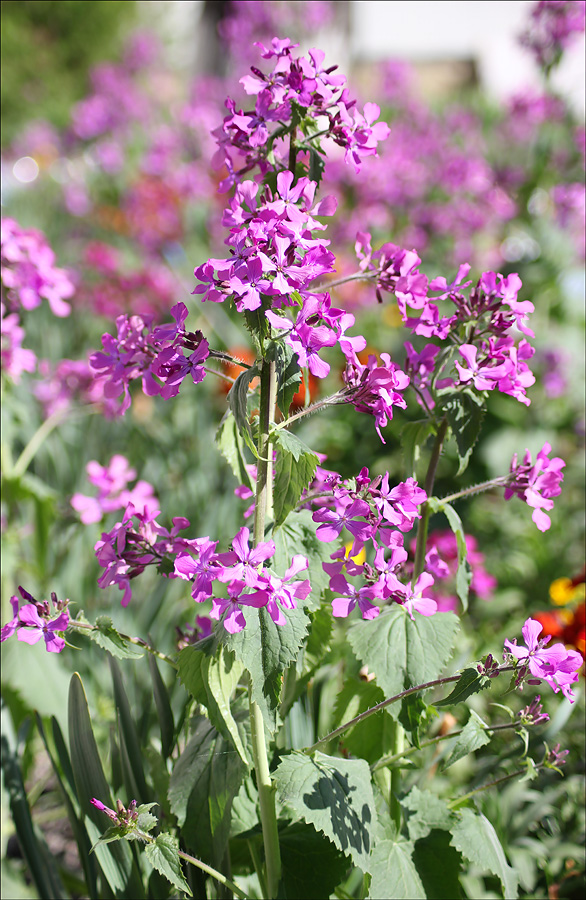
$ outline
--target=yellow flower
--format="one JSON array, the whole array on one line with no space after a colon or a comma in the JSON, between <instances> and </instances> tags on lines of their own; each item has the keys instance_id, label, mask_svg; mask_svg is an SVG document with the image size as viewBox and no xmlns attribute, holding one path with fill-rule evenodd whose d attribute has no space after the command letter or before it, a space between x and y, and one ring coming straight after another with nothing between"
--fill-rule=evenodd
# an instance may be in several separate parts
<instances>
[{"instance_id":1,"label":"yellow flower","mask_svg":"<svg viewBox=\"0 0 586 900\"><path fill-rule=\"evenodd\" d=\"M562 606L566 605L576 598L577 594L577 590L569 577L562 577L553 581L549 588L550 598L555 605Z\"/></svg>"},{"instance_id":2,"label":"yellow flower","mask_svg":"<svg viewBox=\"0 0 586 900\"><path fill-rule=\"evenodd\" d=\"M359 565L363 565L366 559L366 555L364 547L356 556L350 557L355 564ZM349 554L352 548L353 542L348 542L350 543L345 544L345 554L346 558L349 558Z\"/></svg>"}]
</instances>

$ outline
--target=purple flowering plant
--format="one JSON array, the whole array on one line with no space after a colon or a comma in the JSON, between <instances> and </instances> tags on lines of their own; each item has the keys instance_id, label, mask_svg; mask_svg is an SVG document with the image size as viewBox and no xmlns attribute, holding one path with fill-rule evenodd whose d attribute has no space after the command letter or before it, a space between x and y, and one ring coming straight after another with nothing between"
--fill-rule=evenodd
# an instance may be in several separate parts
<instances>
[{"instance_id":1,"label":"purple flowering plant","mask_svg":"<svg viewBox=\"0 0 586 900\"><path fill-rule=\"evenodd\" d=\"M320 889L327 896L360 877L361 896L437 896L443 875L425 864L439 832L457 884L471 862L496 876L506 897L517 895L519 875L507 862L494 826L468 800L508 779L562 766L568 751L556 747L534 763L526 739L515 769L458 797L439 796L404 779L433 715L484 690L546 684L572 704L582 662L580 654L540 636L542 625L528 617L522 627L523 645L513 633L481 661L453 660L460 626L457 602L465 614L471 588L481 594L482 558L453 504L484 491L527 503L538 531L548 531L565 464L547 442L536 456L503 460L503 475L443 497L434 495L438 467L450 438L456 446L458 477L466 471L492 398L531 405L534 303L520 298L520 275L472 271L468 261L430 279L416 250L385 242L374 250L370 233L359 229L355 239L356 271L340 276L326 231L338 200L319 191L330 182L330 157L357 179L394 137L375 103L356 104L341 75L316 48L302 56L294 42L276 37L256 44L262 62L239 80L248 99L241 106L228 96L222 123L213 130L220 194L224 195L225 254L195 265L194 304L221 305L248 331L255 361L244 364L186 323L192 310L182 301L169 306L170 323L155 312L122 312L87 362L93 400L107 417L123 418L146 397L171 402L211 378L225 378L219 365L242 363L231 385L215 442L238 480L237 496L253 500L251 529L243 524L226 543L216 535L190 536L190 519L176 515L165 528L154 486L141 479L122 454L86 467L97 497L75 492L69 503L86 528L108 520L94 548L101 590L116 586L127 613L136 608L141 576L148 568L186 589L205 614L177 631L177 653L165 655L149 641L123 633L105 615L90 623L81 611L72 619L66 601L36 601L23 587L10 601L14 618L2 628L1 641L44 642L51 654L87 637L122 660L147 652L161 734L158 766L141 758L139 739L116 662L112 666L121 731L110 785L103 774L81 678L73 675L69 698L70 758L76 789L76 814L96 862L86 878L122 896L145 896L145 869L124 841L142 842L148 862L181 892L196 895L209 876L237 897L275 897L310 891L309 876L295 872L295 839L306 852L318 840ZM56 316L67 315L71 284L40 237L9 222L3 241L3 366L15 381L36 362L23 347L17 308L35 309L45 297ZM300 439L296 423L334 408L354 411L384 446L404 409L420 417L403 425L404 479L363 466L352 478L325 468L326 457ZM350 282L368 286L375 306L392 297L405 333L402 363L369 344L335 291ZM308 702L336 632L365 677L345 674L327 730L297 728L295 716ZM537 696L507 722L486 723L472 710L464 727L431 737L427 745L450 739L444 769L486 744L508 728L521 736L550 719ZM338 388L301 408L292 403L303 378L331 384L335 366L342 370ZM75 129L85 140L100 129L102 105L91 97L75 114ZM180 714L156 662L171 666L185 694ZM455 580L456 604L444 605L437 584L449 576ZM450 539L429 534L430 518L444 516ZM416 479L415 458L427 463L422 484ZM123 108L108 127L122 128ZM120 787L128 796L108 807ZM102 249L96 252L104 269L110 264ZM112 823L100 838L104 814ZM152 250L157 235L141 238ZM496 845L498 861L484 848ZM40 402L59 403L59 393Z\"/></svg>"}]
</instances>

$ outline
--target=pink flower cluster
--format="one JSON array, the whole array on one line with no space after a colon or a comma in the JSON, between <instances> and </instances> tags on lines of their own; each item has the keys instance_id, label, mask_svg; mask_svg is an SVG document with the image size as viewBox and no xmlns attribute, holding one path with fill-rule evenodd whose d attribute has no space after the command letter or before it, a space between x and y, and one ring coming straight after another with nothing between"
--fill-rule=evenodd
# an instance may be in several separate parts
<instances>
[{"instance_id":1,"label":"pink flower cluster","mask_svg":"<svg viewBox=\"0 0 586 900\"><path fill-rule=\"evenodd\" d=\"M98 580L99 587L104 588L116 583L123 594L121 605L128 606L132 595L130 580L142 573L147 566L156 566L163 575L170 575L174 568L169 558L192 547L197 548L202 539L191 540L178 536L178 532L190 526L189 520L183 517L174 517L171 530L166 529L155 520L159 511L147 503L141 511L130 503L126 508L122 521L118 523L108 532L104 532L94 548L96 557L105 571Z\"/></svg>"},{"instance_id":2,"label":"pink flower cluster","mask_svg":"<svg viewBox=\"0 0 586 900\"><path fill-rule=\"evenodd\" d=\"M2 289L2 301L11 312L21 307L27 311L40 306L43 300L47 301L54 315L63 317L70 315L70 307L66 300L74 294L74 285L66 271L55 266L55 255L42 233L36 230L23 230L13 218L1 218L0 274Z\"/></svg>"},{"instance_id":3,"label":"pink flower cluster","mask_svg":"<svg viewBox=\"0 0 586 900\"><path fill-rule=\"evenodd\" d=\"M19 382L23 372L33 372L38 364L35 354L32 350L21 347L25 336L25 332L19 322L18 314L14 312L6 315L5 303L0 303L0 368L15 383Z\"/></svg>"},{"instance_id":4,"label":"pink flower cluster","mask_svg":"<svg viewBox=\"0 0 586 900\"><path fill-rule=\"evenodd\" d=\"M107 513L126 508L131 503L135 508L149 511L159 509L159 503L154 493L153 486L144 480L139 480L131 490L126 486L136 478L136 470L130 467L128 460L120 454L115 454L106 467L93 460L87 463L86 469L88 480L98 488L98 496L94 497L76 493L71 498L71 505L79 514L83 524L92 524L100 521Z\"/></svg>"},{"instance_id":5,"label":"pink flower cluster","mask_svg":"<svg viewBox=\"0 0 586 900\"><path fill-rule=\"evenodd\" d=\"M0 641L5 641L16 632L18 640L31 644L35 644L43 637L48 652L61 652L65 645L65 640L60 635L67 630L69 623L69 615L67 608L69 600L59 601L55 593L51 593L51 604L48 600L38 601L28 592L19 585L18 589L23 600L29 601L24 605L20 605L19 597L11 596L10 601L13 612L13 619L1 628Z\"/></svg>"},{"instance_id":6,"label":"pink flower cluster","mask_svg":"<svg viewBox=\"0 0 586 900\"><path fill-rule=\"evenodd\" d=\"M458 611L459 601L455 593L454 585L458 567L458 551L456 535L450 530L432 531L428 536L425 560L425 569L434 576L433 590L429 589L423 593L435 600L439 611ZM497 583L495 578L484 568L485 556L478 548L478 542L474 536L466 534L465 539L468 563L472 571L471 590L483 600L490 600ZM415 540L410 545L411 553L415 553Z\"/></svg>"},{"instance_id":7,"label":"pink flower cluster","mask_svg":"<svg viewBox=\"0 0 586 900\"><path fill-rule=\"evenodd\" d=\"M421 261L414 251L408 251L388 243L376 251L372 250L369 233L359 233L356 248L361 270L374 279L379 300L383 290L394 294L404 323L417 336L454 342L465 365L457 359L443 357L441 384L437 384L436 355L439 349L434 345L426 345L421 354L417 354L410 343L406 344L413 386L425 397L429 407L433 408L435 401L430 394L430 385L436 381L436 387L459 386L472 387L479 392L498 390L513 397L525 405L531 404L525 392L535 381L527 362L536 352L526 339L535 335L528 325L528 317L535 310L532 302L518 300L518 293L523 284L516 273L506 276L492 272L484 272L474 287L464 293L473 281L463 281L471 267L467 264L461 265L454 281L449 284L442 275L430 281L418 268ZM441 315L439 303L450 301L449 315ZM517 344L515 334L520 332L525 336Z\"/></svg>"},{"instance_id":8,"label":"pink flower cluster","mask_svg":"<svg viewBox=\"0 0 586 900\"><path fill-rule=\"evenodd\" d=\"M116 319L117 337L105 333L102 338L103 350L90 355L90 364L93 369L105 377L104 394L108 400L123 395L119 411L122 416L131 405L129 384L136 379L141 378L144 393L149 396L161 396L165 399L176 396L184 378L190 374L194 383L199 383L205 376L203 365L209 354L209 344L200 331L194 333L186 331L185 326L188 310L184 303L178 303L170 310L175 323L153 327L153 316L120 316ZM190 351L189 356L184 356L183 349Z\"/></svg>"},{"instance_id":9,"label":"pink flower cluster","mask_svg":"<svg viewBox=\"0 0 586 900\"><path fill-rule=\"evenodd\" d=\"M316 49L309 50L308 57L293 57L292 52L298 45L286 39L273 38L269 47L256 42L264 59L275 59L273 70L267 75L252 66L252 74L240 79L246 93L256 97L254 109L249 111L237 110L234 102L229 97L225 103L229 113L215 133L220 147L213 162L218 168L224 164L229 174L221 183L220 190L228 190L246 172L258 165L262 176L271 168L286 169L289 165L281 156L283 151L276 140L281 123L291 121L294 114L293 103L303 111L296 119L306 130L303 134L305 140L325 133L345 149L345 160L359 170L362 159L376 154L378 142L388 137L389 129L385 123L374 124L381 112L376 104L367 103L362 114L355 109L355 103L342 88L346 79L335 72L337 66L324 68L324 52ZM303 117L312 121L310 132L301 123ZM235 150L243 165L237 170L233 154ZM316 125L316 119L323 120L323 127ZM299 148L302 153L306 148L301 140Z\"/></svg>"},{"instance_id":10,"label":"pink flower cluster","mask_svg":"<svg viewBox=\"0 0 586 900\"><path fill-rule=\"evenodd\" d=\"M96 314L107 317L114 317L124 312L140 315L151 315L159 319L162 314L171 308L177 287L176 283L166 268L148 261L140 268L129 273L124 272L119 251L115 248L94 240L85 247L85 262L88 270L80 296L89 304Z\"/></svg>"},{"instance_id":11,"label":"pink flower cluster","mask_svg":"<svg viewBox=\"0 0 586 900\"><path fill-rule=\"evenodd\" d=\"M75 400L84 405L96 404L106 418L112 418L117 414L118 406L116 399L104 396L105 378L97 376L86 360L72 360L64 358L60 360L55 366L47 359L39 360L38 371L41 378L32 387L33 393L42 406L45 418L61 410L66 410Z\"/></svg>"},{"instance_id":12,"label":"pink flower cluster","mask_svg":"<svg viewBox=\"0 0 586 900\"><path fill-rule=\"evenodd\" d=\"M544 510L551 511L554 505L553 498L561 494L561 483L563 479L562 469L565 465L564 460L558 457L548 458L552 448L549 443L545 443L541 450L537 454L535 463L532 462L531 455L527 449L522 463L518 463L516 453L513 457L510 468L510 478L505 489L505 499L509 501L514 495L525 501L533 510L532 519L540 531L547 531L551 525L551 520Z\"/></svg>"},{"instance_id":13,"label":"pink flower cluster","mask_svg":"<svg viewBox=\"0 0 586 900\"><path fill-rule=\"evenodd\" d=\"M521 44L532 51L540 67L547 71L558 64L564 52L577 34L585 32L586 4L583 0L539 0L532 8L529 26L520 37Z\"/></svg>"},{"instance_id":14,"label":"pink flower cluster","mask_svg":"<svg viewBox=\"0 0 586 900\"><path fill-rule=\"evenodd\" d=\"M522 631L525 646L518 646L515 638L513 641L505 640L505 661L513 661L518 665L516 683L520 688L526 678L530 684L538 684L544 679L557 694L560 689L566 698L573 702L575 698L570 686L578 680L583 661L581 654L573 650L568 650L560 643L554 643L551 647L546 646L551 639L550 635L539 640L539 635L543 629L541 623L529 617L523 626Z\"/></svg>"},{"instance_id":15,"label":"pink flower cluster","mask_svg":"<svg viewBox=\"0 0 586 900\"><path fill-rule=\"evenodd\" d=\"M313 514L313 521L317 523L316 537L327 543L345 541L345 534L350 535L350 542L334 551L331 563L323 563L324 571L330 575L330 590L336 595L332 601L334 617L346 617L357 604L364 618L371 619L379 616L380 606L371 601L376 600L379 604L395 602L404 607L412 618L414 610L424 615L433 615L437 610L437 603L423 593L435 580L426 571L413 583L403 584L398 576L406 571L407 551L404 546L403 533L410 531L421 514L420 506L428 497L413 478L390 488L388 472L371 480L367 469L363 468L356 479L345 483L321 469L306 493L306 502L320 506ZM374 551L374 564L356 562L370 541ZM348 581L348 577L360 579L359 585ZM332 496L322 497L329 487ZM315 501L311 498L316 494L320 495Z\"/></svg>"}]
</instances>

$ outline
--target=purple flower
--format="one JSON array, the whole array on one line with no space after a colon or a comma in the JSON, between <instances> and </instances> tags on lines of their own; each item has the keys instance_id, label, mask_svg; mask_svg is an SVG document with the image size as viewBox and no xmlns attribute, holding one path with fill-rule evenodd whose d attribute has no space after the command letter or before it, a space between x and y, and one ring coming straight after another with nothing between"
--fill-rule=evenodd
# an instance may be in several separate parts
<instances>
[{"instance_id":1,"label":"purple flower","mask_svg":"<svg viewBox=\"0 0 586 900\"><path fill-rule=\"evenodd\" d=\"M413 587L411 582L406 586L401 584L393 589L390 594L390 598L401 605L405 607L411 619L414 620L413 611L414 610L425 616L433 616L437 611L437 602L431 598L424 596L424 591L428 590L434 582L434 578L429 573L423 572Z\"/></svg>"},{"instance_id":2,"label":"purple flower","mask_svg":"<svg viewBox=\"0 0 586 900\"><path fill-rule=\"evenodd\" d=\"M291 580L300 572L308 568L308 560L301 554L293 556L291 564L281 579L269 573L262 578L267 595L267 610L275 623L281 626L286 623L286 619L278 605L279 604L286 609L296 609L297 601L306 599L312 589L309 580Z\"/></svg>"},{"instance_id":3,"label":"purple flower","mask_svg":"<svg viewBox=\"0 0 586 900\"><path fill-rule=\"evenodd\" d=\"M48 652L61 652L65 646L65 640L57 633L66 631L69 624L69 614L66 608L69 601L58 601L55 593L51 595L51 604L46 600L41 602L37 601L23 588L19 587L22 598L32 601L19 608L19 599L15 596L10 598L13 611L13 619L1 629L0 641L4 641L17 632L17 639L30 644L36 644L43 636ZM55 612L59 613L54 619Z\"/></svg>"},{"instance_id":4,"label":"purple flower","mask_svg":"<svg viewBox=\"0 0 586 900\"><path fill-rule=\"evenodd\" d=\"M244 605L260 608L266 605L268 598L267 592L261 590L248 593L243 593L247 586L244 581L235 580L227 584L228 598L214 598L212 610L209 614L211 618L218 620L227 612L227 616L223 620L224 628L230 633L241 632L247 623L240 606Z\"/></svg>"},{"instance_id":5,"label":"purple flower","mask_svg":"<svg viewBox=\"0 0 586 900\"><path fill-rule=\"evenodd\" d=\"M217 576L218 580L225 582L242 579L248 587L257 587L261 586L259 567L262 563L275 554L276 549L274 541L261 542L254 548L249 547L250 530L246 527L242 527L232 541L234 564L230 563L220 568Z\"/></svg>"},{"instance_id":6,"label":"purple flower","mask_svg":"<svg viewBox=\"0 0 586 900\"><path fill-rule=\"evenodd\" d=\"M406 402L401 392L405 390L409 384L409 377L391 361L389 354L381 353L379 362L373 354L369 356L367 366L363 366L357 361L347 366L344 375L344 380L348 387L344 394L344 401L353 404L358 411L375 416L375 427L381 441L385 442L380 430L393 418L393 407L406 408Z\"/></svg>"},{"instance_id":7,"label":"purple flower","mask_svg":"<svg viewBox=\"0 0 586 900\"><path fill-rule=\"evenodd\" d=\"M332 592L338 594L332 601L332 610L335 617L347 617L357 604L364 619L375 619L380 613L380 608L369 601L382 596L382 585L378 584L366 586L358 589L348 583L342 575L338 574L331 577L329 587Z\"/></svg>"},{"instance_id":8,"label":"purple flower","mask_svg":"<svg viewBox=\"0 0 586 900\"><path fill-rule=\"evenodd\" d=\"M532 464L531 455L527 449L522 463L518 465L516 453L512 459L510 469L511 476L504 493L505 501L516 495L534 509L532 518L540 531L547 531L551 525L551 520L544 510L550 511L554 505L552 498L560 494L563 477L561 470L566 464L562 458L547 458L552 449L550 443L546 443L537 455L535 465Z\"/></svg>"},{"instance_id":9,"label":"purple flower","mask_svg":"<svg viewBox=\"0 0 586 900\"><path fill-rule=\"evenodd\" d=\"M504 646L509 655L521 663L520 681L528 671L538 681L545 680L556 693L561 689L564 696L573 703L575 697L569 686L578 680L578 672L583 663L581 654L576 651L568 650L560 643L556 643L549 647L545 647L551 639L550 635L538 640L539 635L543 629L542 623L528 617L522 628L523 638L526 646L518 646L515 638L512 642L505 639Z\"/></svg>"}]
</instances>

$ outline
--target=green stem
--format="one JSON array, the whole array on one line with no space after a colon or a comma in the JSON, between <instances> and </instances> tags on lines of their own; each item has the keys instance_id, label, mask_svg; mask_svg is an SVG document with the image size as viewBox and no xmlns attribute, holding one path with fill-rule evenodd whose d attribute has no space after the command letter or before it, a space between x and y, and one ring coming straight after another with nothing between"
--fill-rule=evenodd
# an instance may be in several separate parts
<instances>
[{"instance_id":1,"label":"green stem","mask_svg":"<svg viewBox=\"0 0 586 900\"><path fill-rule=\"evenodd\" d=\"M488 490L494 487L506 485L510 478L510 474L508 474L470 487L445 497L441 498L440 502L450 502Z\"/></svg>"},{"instance_id":2,"label":"green stem","mask_svg":"<svg viewBox=\"0 0 586 900\"><path fill-rule=\"evenodd\" d=\"M262 862L256 843L253 839L248 839L247 844L251 857L259 882L260 889L263 897L268 897L268 890L266 880L264 874Z\"/></svg>"},{"instance_id":3,"label":"green stem","mask_svg":"<svg viewBox=\"0 0 586 900\"><path fill-rule=\"evenodd\" d=\"M358 272L348 276L344 277L337 280L326 282L311 289L317 292L323 290L328 290L355 281L364 280L368 281L373 279L379 272Z\"/></svg>"},{"instance_id":4,"label":"green stem","mask_svg":"<svg viewBox=\"0 0 586 900\"><path fill-rule=\"evenodd\" d=\"M465 730L460 728L459 730L433 738L421 743L419 747L413 746L406 750L383 757L371 766L371 771L374 772L380 769L393 764L397 760L408 757L419 751L431 746L458 736ZM487 726L483 730L490 732L494 732L507 729L519 727L519 723L514 722L491 726Z\"/></svg>"},{"instance_id":5,"label":"green stem","mask_svg":"<svg viewBox=\"0 0 586 900\"><path fill-rule=\"evenodd\" d=\"M334 405L340 401L340 392L337 393L301 410L297 413L289 417L275 426L275 430L280 430L288 427L290 423L318 411L323 408Z\"/></svg>"},{"instance_id":6,"label":"green stem","mask_svg":"<svg viewBox=\"0 0 586 900\"><path fill-rule=\"evenodd\" d=\"M266 889L265 898L276 898L281 875L281 863L274 787L270 774L262 712L252 697L252 683L250 679L249 684L249 703L253 757L259 800L266 869ZM264 359L262 363L260 377L260 397L258 453L253 547L264 541L266 519L272 509L272 454L270 432L274 418L276 402L276 371L275 362Z\"/></svg>"},{"instance_id":7,"label":"green stem","mask_svg":"<svg viewBox=\"0 0 586 900\"><path fill-rule=\"evenodd\" d=\"M412 579L413 585L422 573L424 565L430 509L427 500L422 506L421 517L418 524L415 559ZM447 419L443 419L437 433L428 468L424 488L428 497L432 496L434 482L436 472L448 426Z\"/></svg>"},{"instance_id":8,"label":"green stem","mask_svg":"<svg viewBox=\"0 0 586 900\"><path fill-rule=\"evenodd\" d=\"M390 813L398 834L400 833L402 821L402 816L401 805L398 796L401 786L402 774L400 768L396 768L391 771ZM403 752L405 740L405 735L403 727L398 722L394 721L393 724L391 745L394 755L401 756Z\"/></svg>"},{"instance_id":9,"label":"green stem","mask_svg":"<svg viewBox=\"0 0 586 900\"><path fill-rule=\"evenodd\" d=\"M383 701L343 724L309 747L301 751L309 755L320 746L328 742L361 722L371 715L375 714L390 705L414 693L432 688L441 685L458 681L461 677L461 673L455 675L437 679L430 682L409 688L394 696ZM499 671L502 673L515 670L515 666L510 665L508 666L502 666Z\"/></svg>"},{"instance_id":10,"label":"green stem","mask_svg":"<svg viewBox=\"0 0 586 900\"><path fill-rule=\"evenodd\" d=\"M251 728L251 739L254 765L259 796L260 813L265 855L267 890L266 898L276 898L281 874L281 862L275 799L275 792L270 775L265 737L264 721L259 707L252 697L250 684L249 693L249 704Z\"/></svg>"}]
</instances>

